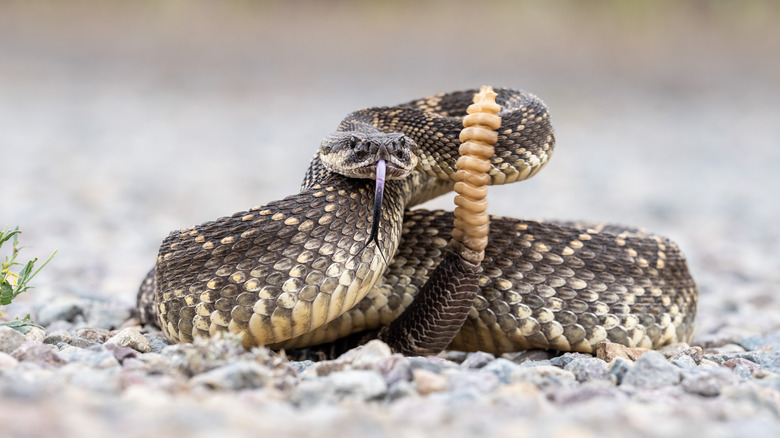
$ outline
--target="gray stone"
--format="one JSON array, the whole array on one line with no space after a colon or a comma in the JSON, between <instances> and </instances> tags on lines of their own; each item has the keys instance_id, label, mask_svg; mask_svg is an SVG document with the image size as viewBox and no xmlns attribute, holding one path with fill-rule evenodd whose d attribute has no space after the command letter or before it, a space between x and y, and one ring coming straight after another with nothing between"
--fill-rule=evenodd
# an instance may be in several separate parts
<instances>
[{"instance_id":1,"label":"gray stone","mask_svg":"<svg viewBox=\"0 0 780 438\"><path fill-rule=\"evenodd\" d=\"M500 384L499 378L493 373L470 370L464 370L452 374L449 378L447 386L447 390L452 392L467 391L473 391L479 393L488 393L494 391Z\"/></svg>"},{"instance_id":2,"label":"gray stone","mask_svg":"<svg viewBox=\"0 0 780 438\"><path fill-rule=\"evenodd\" d=\"M132 348L143 353L151 352L151 343L143 335L133 328L125 328L107 340L105 344L114 344L126 347Z\"/></svg>"},{"instance_id":3,"label":"gray stone","mask_svg":"<svg viewBox=\"0 0 780 438\"><path fill-rule=\"evenodd\" d=\"M542 389L556 387L568 387L577 386L576 378L572 372L550 365L543 365L534 367L526 367L522 366L511 373L511 382L525 382L530 383Z\"/></svg>"},{"instance_id":4,"label":"gray stone","mask_svg":"<svg viewBox=\"0 0 780 438\"><path fill-rule=\"evenodd\" d=\"M27 341L25 335L9 327L4 326L0 326L0 352L11 353Z\"/></svg>"},{"instance_id":5,"label":"gray stone","mask_svg":"<svg viewBox=\"0 0 780 438\"><path fill-rule=\"evenodd\" d=\"M376 369L379 364L387 359L393 354L389 346L383 342L378 340L373 340L356 349L352 350L354 353L350 358L352 366L358 369Z\"/></svg>"},{"instance_id":6,"label":"gray stone","mask_svg":"<svg viewBox=\"0 0 780 438\"><path fill-rule=\"evenodd\" d=\"M461 367L471 369L477 369L483 367L492 361L495 360L495 356L491 354L479 351L477 352L472 352L468 354L465 360L461 363Z\"/></svg>"},{"instance_id":7,"label":"gray stone","mask_svg":"<svg viewBox=\"0 0 780 438\"><path fill-rule=\"evenodd\" d=\"M742 353L746 352L746 349L740 345L735 343L728 343L717 347L707 348L707 354L721 354L725 355L727 354Z\"/></svg>"},{"instance_id":8,"label":"gray stone","mask_svg":"<svg viewBox=\"0 0 780 438\"><path fill-rule=\"evenodd\" d=\"M70 344L73 339L69 332L62 330L56 330L58 331L49 332L45 338L43 339L43 343L46 344L57 345L63 343Z\"/></svg>"},{"instance_id":9,"label":"gray stone","mask_svg":"<svg viewBox=\"0 0 780 438\"><path fill-rule=\"evenodd\" d=\"M723 363L723 366L733 370L734 373L743 379L747 379L751 377L754 373L761 369L759 365L753 362L746 359L739 358L735 358L727 361Z\"/></svg>"},{"instance_id":10,"label":"gray stone","mask_svg":"<svg viewBox=\"0 0 780 438\"><path fill-rule=\"evenodd\" d=\"M84 348L88 348L97 345L102 345L102 344L94 342L84 338L78 337L74 337L69 344L75 347Z\"/></svg>"},{"instance_id":11,"label":"gray stone","mask_svg":"<svg viewBox=\"0 0 780 438\"><path fill-rule=\"evenodd\" d=\"M412 381L412 369L405 357L399 354L397 354L390 357L378 364L378 370L380 371L388 386L391 386L400 381Z\"/></svg>"},{"instance_id":12,"label":"gray stone","mask_svg":"<svg viewBox=\"0 0 780 438\"><path fill-rule=\"evenodd\" d=\"M95 302L87 310L85 314L86 323L91 327L106 329L114 329L118 328L130 317L132 309L126 306L103 302Z\"/></svg>"},{"instance_id":13,"label":"gray stone","mask_svg":"<svg viewBox=\"0 0 780 438\"><path fill-rule=\"evenodd\" d=\"M100 346L103 347L112 354L112 355L119 363L124 364L125 360L134 358L138 357L139 353L135 350L129 347L125 347L120 345L107 343Z\"/></svg>"},{"instance_id":14,"label":"gray stone","mask_svg":"<svg viewBox=\"0 0 780 438\"><path fill-rule=\"evenodd\" d=\"M691 368L695 368L697 365L693 358L688 355L682 355L682 356L670 360L670 362L676 366L683 369Z\"/></svg>"},{"instance_id":15,"label":"gray stone","mask_svg":"<svg viewBox=\"0 0 780 438\"><path fill-rule=\"evenodd\" d=\"M225 365L196 376L191 379L191 385L200 385L219 390L236 390L258 388L263 386L268 382L271 377L271 371L267 368L255 362L243 360L242 361Z\"/></svg>"},{"instance_id":16,"label":"gray stone","mask_svg":"<svg viewBox=\"0 0 780 438\"><path fill-rule=\"evenodd\" d=\"M20 347L13 351L12 356L21 362L32 362L44 368L56 368L63 365L67 362L59 356L55 346L39 343L28 342L21 345Z\"/></svg>"},{"instance_id":17,"label":"gray stone","mask_svg":"<svg viewBox=\"0 0 780 438\"><path fill-rule=\"evenodd\" d=\"M594 356L573 352L575 353L566 353L560 356L554 357L549 360L551 365L556 366L564 369L567 364L576 359L590 359Z\"/></svg>"},{"instance_id":18,"label":"gray stone","mask_svg":"<svg viewBox=\"0 0 780 438\"><path fill-rule=\"evenodd\" d=\"M458 364L446 360L441 358L432 356L424 357L415 356L406 358L409 364L412 369L425 369L434 373L438 374L447 369L453 369L458 367Z\"/></svg>"},{"instance_id":19,"label":"gray stone","mask_svg":"<svg viewBox=\"0 0 780 438\"><path fill-rule=\"evenodd\" d=\"M109 350L102 345L97 344L94 346L86 349L70 346L59 351L59 356L69 363L77 363L92 368L103 369L117 367L121 364Z\"/></svg>"},{"instance_id":20,"label":"gray stone","mask_svg":"<svg viewBox=\"0 0 780 438\"><path fill-rule=\"evenodd\" d=\"M689 344L685 343L674 343L676 344L667 345L661 348L657 351L663 355L668 359L671 359L685 351L691 348Z\"/></svg>"},{"instance_id":21,"label":"gray stone","mask_svg":"<svg viewBox=\"0 0 780 438\"><path fill-rule=\"evenodd\" d=\"M78 298L68 298L46 304L38 310L38 315L37 322L41 325L48 326L56 321L64 321L71 322L84 321L84 316L88 311L91 304L89 300Z\"/></svg>"},{"instance_id":22,"label":"gray stone","mask_svg":"<svg viewBox=\"0 0 780 438\"><path fill-rule=\"evenodd\" d=\"M616 357L608 366L608 375L612 377L617 385L622 384L624 378L627 373L634 367L634 363L628 360L621 357Z\"/></svg>"},{"instance_id":23,"label":"gray stone","mask_svg":"<svg viewBox=\"0 0 780 438\"><path fill-rule=\"evenodd\" d=\"M427 395L435 392L444 391L447 387L448 380L441 375L425 369L419 368L412 371L414 384L417 392L422 395Z\"/></svg>"},{"instance_id":24,"label":"gray stone","mask_svg":"<svg viewBox=\"0 0 780 438\"><path fill-rule=\"evenodd\" d=\"M355 398L364 401L375 399L383 396L387 391L387 385L382 377L378 372L367 370L350 370L348 371L339 371L330 374L324 378L325 382L332 387L337 395L341 398Z\"/></svg>"},{"instance_id":25,"label":"gray stone","mask_svg":"<svg viewBox=\"0 0 780 438\"><path fill-rule=\"evenodd\" d=\"M549 360L556 356L553 351L532 349L518 352L508 353L503 354L502 357L517 363L522 364L526 362L535 362L546 361L546 365L550 365Z\"/></svg>"},{"instance_id":26,"label":"gray stone","mask_svg":"<svg viewBox=\"0 0 780 438\"><path fill-rule=\"evenodd\" d=\"M597 386L599 387L582 386L584 387L563 387L555 388L547 393L547 398L556 404L565 405L587 402L596 399L613 400L611 399L624 400L628 398L622 391L614 387Z\"/></svg>"},{"instance_id":27,"label":"gray stone","mask_svg":"<svg viewBox=\"0 0 780 438\"><path fill-rule=\"evenodd\" d=\"M299 374L316 363L311 360L305 360L303 361L293 361L289 362L290 367L297 373Z\"/></svg>"},{"instance_id":28,"label":"gray stone","mask_svg":"<svg viewBox=\"0 0 780 438\"><path fill-rule=\"evenodd\" d=\"M530 368L534 367L545 366L553 366L550 360L530 360L519 363L519 365L522 367Z\"/></svg>"},{"instance_id":29,"label":"gray stone","mask_svg":"<svg viewBox=\"0 0 780 438\"><path fill-rule=\"evenodd\" d=\"M573 372L578 382L584 382L594 380L602 380L606 378L607 374L607 363L600 359L591 357L577 357L564 366L564 369Z\"/></svg>"},{"instance_id":30,"label":"gray stone","mask_svg":"<svg viewBox=\"0 0 780 438\"><path fill-rule=\"evenodd\" d=\"M151 349L150 351L154 353L160 353L163 349L171 344L164 338L160 336L149 334L142 335L149 341Z\"/></svg>"},{"instance_id":31,"label":"gray stone","mask_svg":"<svg viewBox=\"0 0 780 438\"><path fill-rule=\"evenodd\" d=\"M719 395L724 386L735 385L739 379L735 374L724 368L708 370L704 370L696 368L688 369L682 371L682 387L686 392L709 397L713 397Z\"/></svg>"},{"instance_id":32,"label":"gray stone","mask_svg":"<svg viewBox=\"0 0 780 438\"><path fill-rule=\"evenodd\" d=\"M780 375L775 374L771 374L773 375L763 377L763 378L751 380L749 383L754 383L759 386L770 389L776 392L779 396L780 394ZM780 395L778 399L778 403L780 404ZM724 388L725 392L728 388ZM780 411L777 412L780 414ZM780 405L778 406L780 409Z\"/></svg>"},{"instance_id":33,"label":"gray stone","mask_svg":"<svg viewBox=\"0 0 780 438\"><path fill-rule=\"evenodd\" d=\"M521 366L510 360L503 358L498 358L479 369L483 373L493 373L501 382L505 384L512 382L512 373L521 368Z\"/></svg>"},{"instance_id":34,"label":"gray stone","mask_svg":"<svg viewBox=\"0 0 780 438\"><path fill-rule=\"evenodd\" d=\"M29 332L25 333L25 337L27 341L36 342L42 342L46 335L46 331L38 327L29 327Z\"/></svg>"},{"instance_id":35,"label":"gray stone","mask_svg":"<svg viewBox=\"0 0 780 438\"><path fill-rule=\"evenodd\" d=\"M107 335L108 337L109 331L106 329L88 327L77 330L75 336L96 343L101 343L105 342Z\"/></svg>"},{"instance_id":36,"label":"gray stone","mask_svg":"<svg viewBox=\"0 0 780 438\"><path fill-rule=\"evenodd\" d=\"M696 365L700 364L703 357L703 352L701 347L695 346L693 347L681 348L674 351L670 351L671 354L665 356L671 360L679 359L686 356L691 358ZM675 344L677 345L684 346L688 344Z\"/></svg>"},{"instance_id":37,"label":"gray stone","mask_svg":"<svg viewBox=\"0 0 780 438\"><path fill-rule=\"evenodd\" d=\"M639 357L634 366L625 375L622 380L622 385L628 385L643 388L657 388L665 386L677 384L680 380L680 369L667 361L663 355L655 351L649 351Z\"/></svg>"},{"instance_id":38,"label":"gray stone","mask_svg":"<svg viewBox=\"0 0 780 438\"><path fill-rule=\"evenodd\" d=\"M764 338L767 346L771 347L773 351L777 352L780 351L780 330L778 331L770 332L766 334Z\"/></svg>"},{"instance_id":39,"label":"gray stone","mask_svg":"<svg viewBox=\"0 0 780 438\"><path fill-rule=\"evenodd\" d=\"M763 346L767 345L767 340L762 337L758 335L753 335L740 339L736 343L746 349L744 350L750 351L757 350Z\"/></svg>"},{"instance_id":40,"label":"gray stone","mask_svg":"<svg viewBox=\"0 0 780 438\"><path fill-rule=\"evenodd\" d=\"M18 365L19 361L9 354L4 352L0 352L0 368L4 368L9 369L14 368Z\"/></svg>"},{"instance_id":41,"label":"gray stone","mask_svg":"<svg viewBox=\"0 0 780 438\"><path fill-rule=\"evenodd\" d=\"M469 353L467 352L455 350L446 350L441 352L438 356L446 360L459 364L463 362L467 357Z\"/></svg>"},{"instance_id":42,"label":"gray stone","mask_svg":"<svg viewBox=\"0 0 780 438\"><path fill-rule=\"evenodd\" d=\"M99 394L106 395L118 395L122 389L122 383L120 374L109 369L86 367L77 361L63 367L63 373L68 374L68 383L74 386L88 391L94 397ZM69 367L72 369L65 369Z\"/></svg>"},{"instance_id":43,"label":"gray stone","mask_svg":"<svg viewBox=\"0 0 780 438\"><path fill-rule=\"evenodd\" d=\"M389 386L385 398L389 402L391 402L399 399L419 396L419 395L414 384L408 381L399 381L394 384Z\"/></svg>"},{"instance_id":44,"label":"gray stone","mask_svg":"<svg viewBox=\"0 0 780 438\"><path fill-rule=\"evenodd\" d=\"M780 352L758 351L753 351L749 352L742 352L719 354L707 354L703 357L718 364L722 365L734 359L744 359L759 365L763 369L777 373L780 373Z\"/></svg>"},{"instance_id":45,"label":"gray stone","mask_svg":"<svg viewBox=\"0 0 780 438\"><path fill-rule=\"evenodd\" d=\"M289 396L290 402L300 408L308 408L312 406L323 404L334 404L339 402L340 396L336 395L334 387L323 378L314 378L300 381L292 390Z\"/></svg>"}]
</instances>

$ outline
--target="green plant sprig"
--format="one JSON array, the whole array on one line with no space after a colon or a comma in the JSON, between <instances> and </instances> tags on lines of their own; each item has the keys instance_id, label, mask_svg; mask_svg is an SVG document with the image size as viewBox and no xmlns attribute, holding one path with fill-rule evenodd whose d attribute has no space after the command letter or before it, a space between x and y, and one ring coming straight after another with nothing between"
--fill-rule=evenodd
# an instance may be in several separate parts
<instances>
[{"instance_id":1,"label":"green plant sprig","mask_svg":"<svg viewBox=\"0 0 780 438\"><path fill-rule=\"evenodd\" d=\"M56 250L47 260L34 270L37 258L25 263L21 263L16 261L20 251L24 247L19 246L18 238L21 233L18 227L9 231L6 226L0 233L0 248L6 243L10 241L12 245L12 251L10 256L6 256L0 264L0 305L9 305L20 294L33 287L28 284L40 271L44 267L50 262L57 252ZM29 313L24 319L0 323L0 325L8 326L20 331L25 332L29 331L30 327L36 326L30 319ZM11 269L16 266L23 266L17 273Z\"/></svg>"}]
</instances>

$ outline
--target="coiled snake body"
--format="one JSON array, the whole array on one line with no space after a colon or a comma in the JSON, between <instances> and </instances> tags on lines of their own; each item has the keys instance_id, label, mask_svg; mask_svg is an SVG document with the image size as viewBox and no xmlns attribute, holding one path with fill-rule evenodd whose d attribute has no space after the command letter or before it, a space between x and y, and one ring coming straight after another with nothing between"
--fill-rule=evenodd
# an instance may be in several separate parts
<instances>
[{"instance_id":1,"label":"coiled snake body","mask_svg":"<svg viewBox=\"0 0 780 438\"><path fill-rule=\"evenodd\" d=\"M312 161L299 194L221 219L171 233L162 244L156 267L139 290L139 309L142 319L157 323L172 342L185 342L222 332L242 333L244 345L267 345L273 348L293 348L326 343L352 334L386 327L407 309L444 258L452 230L453 213L408 208L452 189L462 120L475 89L422 99L397 106L365 109L348 115ZM692 339L697 293L683 256L672 241L638 230L600 224L533 221L493 217L481 272L476 276L477 296L469 295L463 311L465 320L441 347L497 353L532 348L592 352L598 343L607 340L630 346L653 348ZM543 168L552 153L554 138L546 106L535 96L515 90L497 89L502 121L489 172L491 185L525 180ZM377 236L371 236L375 184L363 161L379 156L388 163L388 176Z\"/></svg>"}]
</instances>

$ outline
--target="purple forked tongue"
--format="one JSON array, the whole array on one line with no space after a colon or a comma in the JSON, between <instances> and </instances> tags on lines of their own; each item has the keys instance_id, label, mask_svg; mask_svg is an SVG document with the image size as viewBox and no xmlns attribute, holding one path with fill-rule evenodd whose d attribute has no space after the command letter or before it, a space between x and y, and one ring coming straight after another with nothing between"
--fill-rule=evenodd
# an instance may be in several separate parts
<instances>
[{"instance_id":1,"label":"purple forked tongue","mask_svg":"<svg viewBox=\"0 0 780 438\"><path fill-rule=\"evenodd\" d=\"M381 215L381 211L386 172L386 163L384 159L379 159L376 164L376 184L373 208L373 219L371 233L367 243L374 241L379 247L378 236L379 223Z\"/></svg>"}]
</instances>

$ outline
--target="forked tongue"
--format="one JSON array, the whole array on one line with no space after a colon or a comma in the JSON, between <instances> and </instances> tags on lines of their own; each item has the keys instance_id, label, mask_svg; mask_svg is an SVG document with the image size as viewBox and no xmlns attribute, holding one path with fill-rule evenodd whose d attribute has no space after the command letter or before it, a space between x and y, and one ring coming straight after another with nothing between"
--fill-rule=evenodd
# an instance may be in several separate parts
<instances>
[{"instance_id":1,"label":"forked tongue","mask_svg":"<svg viewBox=\"0 0 780 438\"><path fill-rule=\"evenodd\" d=\"M376 183L374 200L373 205L373 217L371 233L367 243L374 241L379 246L378 238L379 222L380 222L383 193L385 184L386 168L386 163L384 159L379 159L376 164Z\"/></svg>"}]
</instances>

